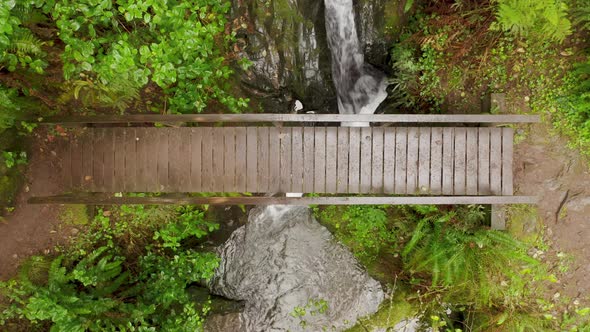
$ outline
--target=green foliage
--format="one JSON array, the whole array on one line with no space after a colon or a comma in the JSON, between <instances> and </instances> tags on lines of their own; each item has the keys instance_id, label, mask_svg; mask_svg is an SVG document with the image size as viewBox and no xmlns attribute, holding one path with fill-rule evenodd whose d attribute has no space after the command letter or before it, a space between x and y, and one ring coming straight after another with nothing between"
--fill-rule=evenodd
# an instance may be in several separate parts
<instances>
[{"instance_id":1,"label":"green foliage","mask_svg":"<svg viewBox=\"0 0 590 332\"><path fill-rule=\"evenodd\" d=\"M17 152L6 151L2 151L2 157L7 168L12 168L19 165L23 165L27 163L28 162L27 157L27 155L25 151Z\"/></svg>"},{"instance_id":2,"label":"green foliage","mask_svg":"<svg viewBox=\"0 0 590 332\"><path fill-rule=\"evenodd\" d=\"M571 87L564 96L558 98L559 110L553 113L554 121L558 128L575 139L571 140L571 145L577 148L581 148L586 154L590 154L590 59L583 63L577 64L568 76L568 86Z\"/></svg>"},{"instance_id":3,"label":"green foliage","mask_svg":"<svg viewBox=\"0 0 590 332\"><path fill-rule=\"evenodd\" d=\"M308 315L313 317L313 316L325 314L329 310L329 305L327 301L323 299L309 299L307 304L304 306L296 306L290 314L293 317L299 319L299 323L302 328L305 329L307 325L307 321L304 318Z\"/></svg>"},{"instance_id":4,"label":"green foliage","mask_svg":"<svg viewBox=\"0 0 590 332\"><path fill-rule=\"evenodd\" d=\"M181 213L177 222L168 224L161 229L155 232L154 240L162 239L162 246L165 248L177 249L181 245L181 241L191 237L197 238L201 238L209 233L219 229L219 224L205 221L204 216L204 212L197 210L190 206L186 207L180 207L179 209Z\"/></svg>"},{"instance_id":5,"label":"green foliage","mask_svg":"<svg viewBox=\"0 0 590 332\"><path fill-rule=\"evenodd\" d=\"M481 229L484 215L474 206L460 213L454 211L443 214L437 213L425 215L417 224L412 236L402 251L405 267L411 274L419 275L424 272L428 275L433 289L444 288L450 300L460 298L463 304L475 305L479 307L490 306L500 302L505 306L513 309L518 306L522 296L533 290L529 286L533 281L546 278L538 262L527 255L526 246L505 233Z\"/></svg>"},{"instance_id":6,"label":"green foliage","mask_svg":"<svg viewBox=\"0 0 590 332\"><path fill-rule=\"evenodd\" d=\"M35 325L51 324L51 331L201 331L204 317L209 310L209 302L197 304L191 300L186 290L190 284L211 278L218 265L218 258L212 253L195 251L194 248L165 245L170 237L160 237L163 241L152 242L136 257L137 251L130 252L120 246L126 243L121 238L130 236L128 229L120 228L112 229L109 216L102 212L94 222L104 228L88 227L87 232L91 234L83 240L87 246L93 248L86 253L76 247L49 262L45 259L33 259L22 268L19 279L0 284L0 293L8 305L0 313L0 327L16 319L25 319ZM196 232L194 227L189 227L185 224L193 220L199 225L203 226L202 214L193 207L174 207L164 210L152 207L135 206L122 208L116 215L121 221L129 223L132 218L128 213L136 213L137 219L130 224L137 225L153 217L164 223L162 229L186 229L191 231L178 234L162 232L172 237L183 239L206 236L207 230L217 228L210 224L202 231ZM146 233L162 231L157 225L148 224Z\"/></svg>"},{"instance_id":7,"label":"green foliage","mask_svg":"<svg viewBox=\"0 0 590 332\"><path fill-rule=\"evenodd\" d=\"M394 226L383 208L375 206L350 206L345 208L341 208L334 206L330 206L319 212L319 218L322 222L327 223L334 227L338 237L344 244L351 248L356 257L365 262L370 262L376 259L379 254L383 251L389 251L396 239Z\"/></svg>"},{"instance_id":8,"label":"green foliage","mask_svg":"<svg viewBox=\"0 0 590 332\"><path fill-rule=\"evenodd\" d=\"M0 86L0 132L6 129L14 126L15 122L19 115L21 109L16 100L17 89L9 89L1 85Z\"/></svg>"},{"instance_id":9,"label":"green foliage","mask_svg":"<svg viewBox=\"0 0 590 332\"><path fill-rule=\"evenodd\" d=\"M41 47L43 44L38 38L34 36L30 30L22 26L21 16L19 11L22 7L16 5L16 0L4 1L0 4L0 69L6 68L10 71L14 71L18 68L30 68L35 72L42 73L47 64L44 60L45 54Z\"/></svg>"},{"instance_id":10,"label":"green foliage","mask_svg":"<svg viewBox=\"0 0 590 332\"><path fill-rule=\"evenodd\" d=\"M571 23L567 16L568 12L568 7L565 1L559 0L497 0L497 11L496 13L497 21L502 30L510 32L520 36L536 38L539 40L548 40L562 42L567 36L571 34Z\"/></svg>"},{"instance_id":11,"label":"green foliage","mask_svg":"<svg viewBox=\"0 0 590 332\"><path fill-rule=\"evenodd\" d=\"M211 100L216 100L236 112L247 105L247 100L237 99L229 95L226 83L232 72L222 53L232 39L231 35L225 35L226 14L230 7L230 2L213 0L170 1L164 2L158 1L94 0L72 1L40 1L36 4L54 17L61 39L66 45L62 56L65 79L74 79L77 94L84 92L87 99L96 99L121 109L126 108L131 100L137 98L137 90L152 81L169 96L169 109L176 112L201 112Z\"/></svg>"}]
</instances>

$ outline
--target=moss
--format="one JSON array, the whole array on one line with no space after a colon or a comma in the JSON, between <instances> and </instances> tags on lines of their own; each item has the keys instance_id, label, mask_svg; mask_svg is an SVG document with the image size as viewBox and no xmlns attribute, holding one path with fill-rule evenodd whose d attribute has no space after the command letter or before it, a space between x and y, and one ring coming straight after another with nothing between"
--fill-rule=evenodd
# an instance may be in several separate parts
<instances>
[{"instance_id":1,"label":"moss","mask_svg":"<svg viewBox=\"0 0 590 332\"><path fill-rule=\"evenodd\" d=\"M71 225L85 225L89 223L88 211L86 205L66 205L61 212L59 217L61 222Z\"/></svg>"},{"instance_id":2,"label":"moss","mask_svg":"<svg viewBox=\"0 0 590 332\"><path fill-rule=\"evenodd\" d=\"M16 196L17 195L20 182L20 177L18 172L8 172L8 173L0 177L0 206L2 209L11 207L14 204Z\"/></svg>"},{"instance_id":3,"label":"moss","mask_svg":"<svg viewBox=\"0 0 590 332\"><path fill-rule=\"evenodd\" d=\"M512 205L507 207L507 212L508 232L518 240L531 244L535 244L542 240L543 234L543 226L542 219L539 217L537 208L535 206L527 205Z\"/></svg>"},{"instance_id":4,"label":"moss","mask_svg":"<svg viewBox=\"0 0 590 332\"><path fill-rule=\"evenodd\" d=\"M377 312L371 316L360 319L358 323L346 332L358 332L382 330L389 330L405 319L415 317L418 313L418 309L409 302L407 300L408 295L406 291L398 290L394 296L389 300L385 301Z\"/></svg>"}]
</instances>

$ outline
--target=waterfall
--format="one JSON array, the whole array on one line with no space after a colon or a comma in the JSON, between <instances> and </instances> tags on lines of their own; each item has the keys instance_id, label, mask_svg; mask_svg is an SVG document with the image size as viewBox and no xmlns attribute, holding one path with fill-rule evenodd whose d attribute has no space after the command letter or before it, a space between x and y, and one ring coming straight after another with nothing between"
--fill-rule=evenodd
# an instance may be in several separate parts
<instances>
[{"instance_id":1,"label":"waterfall","mask_svg":"<svg viewBox=\"0 0 590 332\"><path fill-rule=\"evenodd\" d=\"M373 114L379 105L384 101L387 96L386 88L387 84L386 76L369 64L365 63L358 36L354 19L354 13L352 0L324 0L326 9L325 16L329 47L332 55L332 73L338 99L338 106L340 114Z\"/></svg>"}]
</instances>

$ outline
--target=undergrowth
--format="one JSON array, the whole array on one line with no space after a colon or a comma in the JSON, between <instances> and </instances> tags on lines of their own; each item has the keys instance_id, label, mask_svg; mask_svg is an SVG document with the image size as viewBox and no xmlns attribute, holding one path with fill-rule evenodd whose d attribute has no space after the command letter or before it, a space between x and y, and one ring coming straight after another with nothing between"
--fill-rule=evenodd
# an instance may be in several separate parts
<instances>
[{"instance_id":1,"label":"undergrowth","mask_svg":"<svg viewBox=\"0 0 590 332\"><path fill-rule=\"evenodd\" d=\"M201 331L204 319L210 308L209 302L197 303L192 301L187 290L188 285L211 278L219 260L214 254L202 249L199 243L208 233L218 228L217 224L206 221L202 211L193 206L175 207L158 207L137 205L97 211L96 217L88 224L72 246L63 248L57 257L32 257L23 265L17 278L8 282L0 283L0 326L8 330L48 328L52 331Z\"/></svg>"}]
</instances>

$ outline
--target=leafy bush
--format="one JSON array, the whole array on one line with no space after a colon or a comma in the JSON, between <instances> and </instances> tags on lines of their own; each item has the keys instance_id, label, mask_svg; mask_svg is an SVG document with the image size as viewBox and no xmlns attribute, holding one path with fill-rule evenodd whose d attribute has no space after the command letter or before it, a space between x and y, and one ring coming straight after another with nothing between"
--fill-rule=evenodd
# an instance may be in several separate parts
<instances>
[{"instance_id":1,"label":"leafy bush","mask_svg":"<svg viewBox=\"0 0 590 332\"><path fill-rule=\"evenodd\" d=\"M502 30L526 37L534 37L540 40L547 40L562 42L571 32L571 28L572 24L568 18L568 7L565 1L559 0L497 0L497 11L496 13L497 21Z\"/></svg>"},{"instance_id":2,"label":"leafy bush","mask_svg":"<svg viewBox=\"0 0 590 332\"><path fill-rule=\"evenodd\" d=\"M191 111L201 112L211 100L216 100L236 112L247 105L247 100L234 98L228 92L226 83L232 72L223 56L223 52L233 37L225 34L226 14L230 7L230 2L217 0L165 1L85 0L72 2L63 0L53 1L35 0L35 5L54 18L61 40L66 44L62 56L64 77L75 81L79 91L89 98L96 98L103 102L115 104L120 109L126 108L130 100L137 98L137 90L152 81L169 96L169 109L176 112ZM116 86L121 86L126 89L117 91Z\"/></svg>"},{"instance_id":3,"label":"leafy bush","mask_svg":"<svg viewBox=\"0 0 590 332\"><path fill-rule=\"evenodd\" d=\"M391 250L394 245L396 232L394 230L395 225L391 222L383 208L375 206L350 206L345 208L333 206L329 206L319 212L318 216L321 222L327 223L335 229L337 238L350 248L356 257L365 262L368 263L376 259L379 254Z\"/></svg>"},{"instance_id":4,"label":"leafy bush","mask_svg":"<svg viewBox=\"0 0 590 332\"><path fill-rule=\"evenodd\" d=\"M18 9L22 7L16 6L16 1L2 1L0 4L0 70L6 67L10 71L15 71L18 67L29 68L38 73L43 73L44 69L47 65L44 59L45 54L41 47L43 44L39 39L32 34L30 30L22 26L22 15L19 15Z\"/></svg>"},{"instance_id":5,"label":"leafy bush","mask_svg":"<svg viewBox=\"0 0 590 332\"><path fill-rule=\"evenodd\" d=\"M197 251L192 247L178 245L182 240L207 235L208 231L217 228L209 222L201 229L203 215L194 207L173 207L165 208L137 206L123 207L118 211L101 212L81 239L82 245L73 247L64 254L50 261L36 257L23 267L18 280L0 284L0 303L7 303L4 309L0 308L0 326L24 323L18 319L26 319L33 327L50 325L52 331L156 331L199 331L210 306L208 302L198 304L192 301L186 290L190 284L211 278L220 260L212 253ZM148 224L143 234L151 234L142 250L128 250L122 247L138 238L132 234L143 221ZM155 231L167 236L155 236ZM128 214L136 212L137 219ZM116 225L116 221L122 221L123 225ZM177 233L173 230L190 230ZM188 225L193 220L196 226ZM152 239L163 239L163 243ZM111 225L111 215L115 221Z\"/></svg>"},{"instance_id":6,"label":"leafy bush","mask_svg":"<svg viewBox=\"0 0 590 332\"><path fill-rule=\"evenodd\" d=\"M20 112L21 108L17 103L15 99L17 93L16 89L9 89L1 85L0 86L0 132L6 129L14 126L16 120L20 116Z\"/></svg>"}]
</instances>

